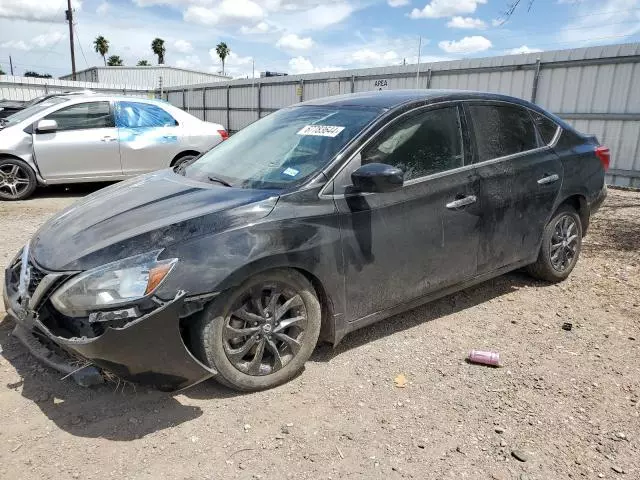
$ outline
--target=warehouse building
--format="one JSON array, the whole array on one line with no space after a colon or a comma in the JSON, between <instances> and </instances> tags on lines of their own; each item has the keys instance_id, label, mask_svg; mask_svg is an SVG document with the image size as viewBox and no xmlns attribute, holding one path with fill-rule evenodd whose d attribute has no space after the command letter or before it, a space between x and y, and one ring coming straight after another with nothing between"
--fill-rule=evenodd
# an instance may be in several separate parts
<instances>
[{"instance_id":1,"label":"warehouse building","mask_svg":"<svg viewBox=\"0 0 640 480\"><path fill-rule=\"evenodd\" d=\"M159 90L163 88L231 80L231 77L223 75L185 69L163 65L143 67L114 66L102 67L93 67L76 73L76 81L108 84L129 85L145 89ZM72 80L72 74L60 77L61 80Z\"/></svg>"}]
</instances>

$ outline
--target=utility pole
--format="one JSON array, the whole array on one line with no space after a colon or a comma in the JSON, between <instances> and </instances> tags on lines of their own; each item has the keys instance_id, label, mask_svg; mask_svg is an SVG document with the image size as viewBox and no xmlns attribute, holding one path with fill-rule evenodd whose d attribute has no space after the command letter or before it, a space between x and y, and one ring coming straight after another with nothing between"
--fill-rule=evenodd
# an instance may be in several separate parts
<instances>
[{"instance_id":1,"label":"utility pole","mask_svg":"<svg viewBox=\"0 0 640 480\"><path fill-rule=\"evenodd\" d=\"M12 58L10 54L9 58L10 62L10 72L13 77L14 74L13 66L12 62Z\"/></svg>"},{"instance_id":2,"label":"utility pole","mask_svg":"<svg viewBox=\"0 0 640 480\"><path fill-rule=\"evenodd\" d=\"M76 81L76 75L75 56L74 45L73 22L73 13L71 4L71 0L67 0L68 5L68 9L66 12L66 18L68 22L69 26L70 46L71 59L72 67L72 80Z\"/></svg>"}]
</instances>

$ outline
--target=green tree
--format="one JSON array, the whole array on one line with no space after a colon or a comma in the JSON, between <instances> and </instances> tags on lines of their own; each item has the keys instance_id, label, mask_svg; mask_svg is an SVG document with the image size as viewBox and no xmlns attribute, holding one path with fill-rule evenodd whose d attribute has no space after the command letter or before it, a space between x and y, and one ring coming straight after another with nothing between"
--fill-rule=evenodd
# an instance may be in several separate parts
<instances>
[{"instance_id":1,"label":"green tree","mask_svg":"<svg viewBox=\"0 0 640 480\"><path fill-rule=\"evenodd\" d=\"M107 65L106 55L109 50L109 42L106 38L102 36L97 36L93 43L95 52L102 56L105 66Z\"/></svg>"},{"instance_id":2,"label":"green tree","mask_svg":"<svg viewBox=\"0 0 640 480\"><path fill-rule=\"evenodd\" d=\"M159 38L155 38L152 43L151 46L153 52L158 58L158 64L164 64L164 58L166 51L165 44L164 40Z\"/></svg>"},{"instance_id":3,"label":"green tree","mask_svg":"<svg viewBox=\"0 0 640 480\"><path fill-rule=\"evenodd\" d=\"M146 60L140 60L139 62L138 60L137 66L150 66L149 62Z\"/></svg>"},{"instance_id":4,"label":"green tree","mask_svg":"<svg viewBox=\"0 0 640 480\"><path fill-rule=\"evenodd\" d=\"M23 76L25 77L42 78L52 78L52 75L50 74L41 74L34 71L26 71Z\"/></svg>"},{"instance_id":5,"label":"green tree","mask_svg":"<svg viewBox=\"0 0 640 480\"><path fill-rule=\"evenodd\" d=\"M107 66L122 66L123 64L123 60L117 55L113 55L108 58L107 62Z\"/></svg>"},{"instance_id":6,"label":"green tree","mask_svg":"<svg viewBox=\"0 0 640 480\"><path fill-rule=\"evenodd\" d=\"M4 75L6 74L3 70L1 66L0 67L0 75Z\"/></svg>"},{"instance_id":7,"label":"green tree","mask_svg":"<svg viewBox=\"0 0 640 480\"><path fill-rule=\"evenodd\" d=\"M229 55L231 52L230 48L229 48L225 42L220 42L216 47L216 52L221 61L222 65L222 73L224 76L225 70L225 60Z\"/></svg>"}]
</instances>

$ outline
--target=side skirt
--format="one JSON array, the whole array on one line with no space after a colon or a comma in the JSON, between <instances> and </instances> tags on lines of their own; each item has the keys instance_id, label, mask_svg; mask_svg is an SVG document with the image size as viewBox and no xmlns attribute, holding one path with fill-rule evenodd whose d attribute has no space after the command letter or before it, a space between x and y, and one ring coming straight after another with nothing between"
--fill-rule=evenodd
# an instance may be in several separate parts
<instances>
[{"instance_id":1,"label":"side skirt","mask_svg":"<svg viewBox=\"0 0 640 480\"><path fill-rule=\"evenodd\" d=\"M514 270L521 268L535 262L535 258L506 266L492 272L478 276L460 283L433 292L429 294L410 301L369 315L346 324L343 329L336 331L336 335L334 341L334 346L338 344L344 337L348 333L368 326L390 317L418 307L430 302L467 288L471 287Z\"/></svg>"}]
</instances>

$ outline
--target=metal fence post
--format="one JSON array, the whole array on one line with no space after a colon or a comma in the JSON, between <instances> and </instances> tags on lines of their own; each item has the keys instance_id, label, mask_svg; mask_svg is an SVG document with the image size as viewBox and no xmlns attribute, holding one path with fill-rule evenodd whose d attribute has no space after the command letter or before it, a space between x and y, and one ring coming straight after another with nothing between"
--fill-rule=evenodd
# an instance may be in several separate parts
<instances>
[{"instance_id":1,"label":"metal fence post","mask_svg":"<svg viewBox=\"0 0 640 480\"><path fill-rule=\"evenodd\" d=\"M535 103L537 98L537 94L539 81L541 66L541 60L539 57L536 62L535 74L534 75L532 91L531 102Z\"/></svg>"},{"instance_id":2,"label":"metal fence post","mask_svg":"<svg viewBox=\"0 0 640 480\"><path fill-rule=\"evenodd\" d=\"M226 126L228 131L231 132L230 125L230 85L227 85L226 94L226 120L227 124Z\"/></svg>"},{"instance_id":3,"label":"metal fence post","mask_svg":"<svg viewBox=\"0 0 640 480\"><path fill-rule=\"evenodd\" d=\"M355 92L355 75L352 75L351 77L350 92L353 93Z\"/></svg>"},{"instance_id":4,"label":"metal fence post","mask_svg":"<svg viewBox=\"0 0 640 480\"><path fill-rule=\"evenodd\" d=\"M203 121L207 121L207 113L206 94L206 87L203 87L202 96L202 117Z\"/></svg>"},{"instance_id":5,"label":"metal fence post","mask_svg":"<svg viewBox=\"0 0 640 480\"><path fill-rule=\"evenodd\" d=\"M261 117L261 83L258 83L257 86L257 113L258 121Z\"/></svg>"},{"instance_id":6,"label":"metal fence post","mask_svg":"<svg viewBox=\"0 0 640 480\"><path fill-rule=\"evenodd\" d=\"M187 90L185 89L183 89L182 102L182 108L188 111L186 99L186 94Z\"/></svg>"}]
</instances>

